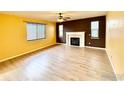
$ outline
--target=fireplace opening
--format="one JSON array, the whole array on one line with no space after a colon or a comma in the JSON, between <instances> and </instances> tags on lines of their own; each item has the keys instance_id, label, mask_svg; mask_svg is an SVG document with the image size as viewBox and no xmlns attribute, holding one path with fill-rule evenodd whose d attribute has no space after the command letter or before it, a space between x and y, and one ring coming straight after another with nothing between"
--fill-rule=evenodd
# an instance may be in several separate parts
<instances>
[{"instance_id":1,"label":"fireplace opening","mask_svg":"<svg viewBox=\"0 0 124 93\"><path fill-rule=\"evenodd\" d=\"M72 37L71 38L70 43L72 44L70 45L79 46L80 46L80 38Z\"/></svg>"}]
</instances>

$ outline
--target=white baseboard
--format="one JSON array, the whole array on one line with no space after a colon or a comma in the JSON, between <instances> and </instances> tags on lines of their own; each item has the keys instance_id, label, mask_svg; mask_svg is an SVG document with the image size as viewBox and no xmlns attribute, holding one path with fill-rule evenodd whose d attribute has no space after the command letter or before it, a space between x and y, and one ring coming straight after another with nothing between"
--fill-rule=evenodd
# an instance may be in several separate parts
<instances>
[{"instance_id":1,"label":"white baseboard","mask_svg":"<svg viewBox=\"0 0 124 93\"><path fill-rule=\"evenodd\" d=\"M109 61L111 65L115 75L117 80L118 80L118 77L113 64L111 58L111 56L108 50L109 49L105 49L108 57L109 59Z\"/></svg>"},{"instance_id":2,"label":"white baseboard","mask_svg":"<svg viewBox=\"0 0 124 93\"><path fill-rule=\"evenodd\" d=\"M57 44L66 45L65 43L55 43Z\"/></svg>"},{"instance_id":3,"label":"white baseboard","mask_svg":"<svg viewBox=\"0 0 124 93\"><path fill-rule=\"evenodd\" d=\"M106 49L104 48L96 47L86 46L84 47L89 48L97 49L104 50Z\"/></svg>"},{"instance_id":4,"label":"white baseboard","mask_svg":"<svg viewBox=\"0 0 124 93\"><path fill-rule=\"evenodd\" d=\"M0 62L2 62L15 58L29 53L34 52L41 49L46 48L57 44L52 44L47 46L46 46L35 49L21 54L7 58L0 60Z\"/></svg>"},{"instance_id":5,"label":"white baseboard","mask_svg":"<svg viewBox=\"0 0 124 93\"><path fill-rule=\"evenodd\" d=\"M115 70L114 66L111 59L111 56L108 50L105 48L94 47L86 46L88 48L98 49L105 50L109 59L109 61L111 65L115 75L117 80L118 80L117 74Z\"/></svg>"},{"instance_id":6,"label":"white baseboard","mask_svg":"<svg viewBox=\"0 0 124 93\"><path fill-rule=\"evenodd\" d=\"M95 47L88 46L85 46L83 47L90 48L96 49L105 50L105 48ZM66 43L65 43L58 43L56 44L67 45ZM77 46L71 45L70 46L75 47L79 47L81 46ZM69 46L69 45L68 44L68 46Z\"/></svg>"}]
</instances>

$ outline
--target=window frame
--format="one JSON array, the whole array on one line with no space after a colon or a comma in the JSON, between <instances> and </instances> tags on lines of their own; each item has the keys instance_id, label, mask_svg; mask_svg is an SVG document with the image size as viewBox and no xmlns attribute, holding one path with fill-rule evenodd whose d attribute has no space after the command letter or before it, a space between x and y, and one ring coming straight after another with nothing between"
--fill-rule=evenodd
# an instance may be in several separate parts
<instances>
[{"instance_id":1,"label":"window frame","mask_svg":"<svg viewBox=\"0 0 124 93\"><path fill-rule=\"evenodd\" d=\"M28 27L27 26L28 24L35 24L36 25L36 39L30 39L28 40L28 38L27 38L27 41L34 41L34 40L46 39L46 24L42 24L42 23L35 23L35 22L26 22L26 33L27 33L27 29ZM42 38L37 37L40 35L38 35L38 25L44 25L45 26L44 28L44 37ZM27 37L28 37L28 36Z\"/></svg>"},{"instance_id":2,"label":"window frame","mask_svg":"<svg viewBox=\"0 0 124 93\"><path fill-rule=\"evenodd\" d=\"M59 24L58 28L59 32L59 37L63 37L64 33L64 29L63 24ZM60 26L62 26L62 35L60 35Z\"/></svg>"},{"instance_id":3,"label":"window frame","mask_svg":"<svg viewBox=\"0 0 124 93\"><path fill-rule=\"evenodd\" d=\"M101 23L97 20L95 21L91 21L90 25L91 23L91 28L90 26L91 30L91 36L90 34L92 40L93 39L99 39L100 38L99 35L99 23ZM98 22L98 28L96 28L92 29L92 22ZM97 30L98 36L99 37L94 37L92 36L92 32L93 30Z\"/></svg>"},{"instance_id":4,"label":"window frame","mask_svg":"<svg viewBox=\"0 0 124 93\"><path fill-rule=\"evenodd\" d=\"M42 24L38 23L36 24L44 25L45 26L44 31L44 36L45 37L41 38L36 37L39 39L46 39L46 24ZM37 28L38 30L38 27ZM37 33L38 33L38 32L37 31Z\"/></svg>"}]
</instances>

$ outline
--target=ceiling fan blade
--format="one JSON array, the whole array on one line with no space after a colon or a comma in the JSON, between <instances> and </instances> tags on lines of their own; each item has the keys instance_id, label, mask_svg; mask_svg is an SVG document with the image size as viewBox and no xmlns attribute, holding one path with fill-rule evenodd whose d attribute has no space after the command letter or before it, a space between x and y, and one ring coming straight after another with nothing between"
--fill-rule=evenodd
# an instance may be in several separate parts
<instances>
[{"instance_id":1,"label":"ceiling fan blade","mask_svg":"<svg viewBox=\"0 0 124 93\"><path fill-rule=\"evenodd\" d=\"M64 19L72 19L69 17L64 17Z\"/></svg>"},{"instance_id":2,"label":"ceiling fan blade","mask_svg":"<svg viewBox=\"0 0 124 93\"><path fill-rule=\"evenodd\" d=\"M66 21L72 18L68 17L64 17L63 20Z\"/></svg>"},{"instance_id":3,"label":"ceiling fan blade","mask_svg":"<svg viewBox=\"0 0 124 93\"><path fill-rule=\"evenodd\" d=\"M65 21L67 21L67 19L62 19Z\"/></svg>"}]
</instances>

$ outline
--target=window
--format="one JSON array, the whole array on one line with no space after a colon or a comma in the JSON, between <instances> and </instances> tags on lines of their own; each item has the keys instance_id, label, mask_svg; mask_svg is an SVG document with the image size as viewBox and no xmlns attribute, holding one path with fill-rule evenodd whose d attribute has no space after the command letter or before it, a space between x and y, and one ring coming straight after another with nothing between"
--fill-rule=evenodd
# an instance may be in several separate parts
<instances>
[{"instance_id":1,"label":"window","mask_svg":"<svg viewBox=\"0 0 124 93\"><path fill-rule=\"evenodd\" d=\"M31 23L27 23L27 40L32 40L45 38L45 25L43 24Z\"/></svg>"},{"instance_id":2,"label":"window","mask_svg":"<svg viewBox=\"0 0 124 93\"><path fill-rule=\"evenodd\" d=\"M63 37L63 25L59 25L59 37Z\"/></svg>"},{"instance_id":3,"label":"window","mask_svg":"<svg viewBox=\"0 0 124 93\"><path fill-rule=\"evenodd\" d=\"M99 21L92 21L91 24L91 39L99 39Z\"/></svg>"}]
</instances>

